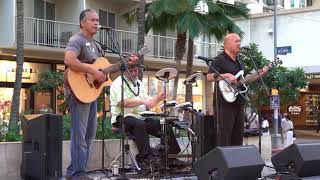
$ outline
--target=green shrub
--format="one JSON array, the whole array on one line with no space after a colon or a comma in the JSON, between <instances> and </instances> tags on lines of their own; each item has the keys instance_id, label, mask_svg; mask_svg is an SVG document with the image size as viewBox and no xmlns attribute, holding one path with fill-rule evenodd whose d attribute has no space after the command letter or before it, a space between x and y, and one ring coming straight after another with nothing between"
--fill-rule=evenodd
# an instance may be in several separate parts
<instances>
[{"instance_id":1,"label":"green shrub","mask_svg":"<svg viewBox=\"0 0 320 180\"><path fill-rule=\"evenodd\" d=\"M7 124L0 125L0 142L7 142L20 141L22 140L22 136L23 135L19 134L20 130L20 123L18 123L18 126L14 127L13 128L10 132Z\"/></svg>"},{"instance_id":2,"label":"green shrub","mask_svg":"<svg viewBox=\"0 0 320 180\"><path fill-rule=\"evenodd\" d=\"M65 115L63 117L63 140L70 140L70 134L71 122L71 118L69 114Z\"/></svg>"},{"instance_id":3,"label":"green shrub","mask_svg":"<svg viewBox=\"0 0 320 180\"><path fill-rule=\"evenodd\" d=\"M63 116L63 140L70 140L70 134L71 122L71 118L69 114ZM112 133L111 124L110 118L107 118L105 121L104 138L107 139L116 139L121 137L121 136L113 132ZM102 124L102 119L100 116L98 119L98 125L96 135L96 139L102 139L103 135Z\"/></svg>"}]
</instances>

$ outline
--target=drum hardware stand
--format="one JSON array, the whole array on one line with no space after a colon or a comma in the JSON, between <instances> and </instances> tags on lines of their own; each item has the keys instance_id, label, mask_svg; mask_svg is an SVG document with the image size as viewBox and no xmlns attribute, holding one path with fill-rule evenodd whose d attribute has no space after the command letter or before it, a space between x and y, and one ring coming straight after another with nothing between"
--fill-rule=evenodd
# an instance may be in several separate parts
<instances>
[{"instance_id":1,"label":"drum hardware stand","mask_svg":"<svg viewBox=\"0 0 320 180\"><path fill-rule=\"evenodd\" d=\"M126 138L125 141L124 150L125 148L125 160L126 162L124 163L122 162L123 158L122 159L123 155L122 152L118 155L117 156L110 164L111 164L111 166L118 162L118 161L122 163L120 164L125 164L126 166L124 167L130 169L129 164L129 160L131 160L131 162L132 162L135 169L135 170L140 171L141 171L141 169L138 164L136 160L130 150L130 146L128 142L128 138ZM123 169L122 169L123 171L125 170Z\"/></svg>"},{"instance_id":2,"label":"drum hardware stand","mask_svg":"<svg viewBox=\"0 0 320 180\"><path fill-rule=\"evenodd\" d=\"M160 142L161 145L164 146L164 154L162 155L163 159L163 164L162 162L163 170L162 168L163 172L166 178L168 171L168 139L167 135L168 127L167 117L168 113L167 108L167 95L166 88L167 90L167 85L170 79L174 78L177 74L177 70L173 68L166 68L162 69L156 73L156 78L164 82L164 91L165 97L163 103L163 116L160 120L160 122L162 134Z\"/></svg>"},{"instance_id":3,"label":"drum hardware stand","mask_svg":"<svg viewBox=\"0 0 320 180\"><path fill-rule=\"evenodd\" d=\"M192 100L191 105L191 109L188 110L191 112L191 125L189 130L188 128L188 130L191 135L191 143L192 149L191 147L192 153L192 168L195 162L195 157L196 145L195 147L197 140L197 134L192 130L196 129L194 127L194 117L195 113L194 108L194 104ZM196 83L196 87L197 86L197 82L196 81L201 78L203 77L202 73L195 73L186 78L186 80L184 82L185 85L190 84Z\"/></svg>"},{"instance_id":4,"label":"drum hardware stand","mask_svg":"<svg viewBox=\"0 0 320 180\"><path fill-rule=\"evenodd\" d=\"M191 117L192 115L191 120L191 132L189 129L189 131L191 135L191 139L192 153L192 167L193 167L195 160L195 153L196 147L195 147L197 140L197 135L198 134L194 133L193 129L194 131L194 114L195 116L194 108L194 104L192 100L191 105Z\"/></svg>"}]
</instances>

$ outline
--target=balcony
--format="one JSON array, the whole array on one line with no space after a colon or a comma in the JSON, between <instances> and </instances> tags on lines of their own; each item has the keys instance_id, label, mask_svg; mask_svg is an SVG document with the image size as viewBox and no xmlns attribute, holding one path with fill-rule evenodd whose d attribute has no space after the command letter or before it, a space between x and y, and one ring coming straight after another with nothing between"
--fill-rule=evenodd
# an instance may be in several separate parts
<instances>
[{"instance_id":1,"label":"balcony","mask_svg":"<svg viewBox=\"0 0 320 180\"><path fill-rule=\"evenodd\" d=\"M25 43L26 47L37 48L65 48L67 44L70 37L79 31L79 25L77 24L55 21L34 18L26 17L25 20ZM128 31L122 30L110 29L108 34L107 30L104 29L99 31L95 38L95 39L113 49L116 49L109 36L112 36L117 44L117 45L122 53L128 53L134 50L137 50L137 32ZM148 34L145 38L145 43L150 51L146 56L158 58L174 59L175 53L175 43L178 38L164 36L154 35ZM216 56L217 52L219 51L221 46L217 43L213 43L197 41L194 41L194 54L210 57ZM186 54L184 58L185 60ZM187 48L187 41L186 46Z\"/></svg>"}]
</instances>

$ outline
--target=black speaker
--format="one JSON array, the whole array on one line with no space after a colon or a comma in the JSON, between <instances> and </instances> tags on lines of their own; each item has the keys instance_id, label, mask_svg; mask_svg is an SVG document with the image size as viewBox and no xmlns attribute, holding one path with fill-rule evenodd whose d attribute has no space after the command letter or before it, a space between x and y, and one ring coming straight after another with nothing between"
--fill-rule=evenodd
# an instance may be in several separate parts
<instances>
[{"instance_id":1,"label":"black speaker","mask_svg":"<svg viewBox=\"0 0 320 180\"><path fill-rule=\"evenodd\" d=\"M59 179L62 175L62 141L63 137L62 132L62 115L46 114L41 114L39 115L25 115L22 121L23 138L22 149L21 178L22 177L25 179L40 180Z\"/></svg>"},{"instance_id":2,"label":"black speaker","mask_svg":"<svg viewBox=\"0 0 320 180\"><path fill-rule=\"evenodd\" d=\"M205 115L204 118L198 118L197 116L196 123L197 144L196 149L196 157L199 158L206 154L210 151L214 149L217 145L216 144L215 121L213 116L211 116Z\"/></svg>"},{"instance_id":3,"label":"black speaker","mask_svg":"<svg viewBox=\"0 0 320 180\"><path fill-rule=\"evenodd\" d=\"M263 168L265 164L256 147L252 145L248 146L236 146L218 147L211 151L195 162L194 166L194 170L199 180L207 180L211 179L218 180L237 180L241 179L250 180L256 180L260 175Z\"/></svg>"},{"instance_id":4,"label":"black speaker","mask_svg":"<svg viewBox=\"0 0 320 180\"><path fill-rule=\"evenodd\" d=\"M289 146L280 152L276 154L271 157L271 160L277 172L294 172L297 176L302 177L315 176L320 175L320 143L314 143L310 144L293 144Z\"/></svg>"}]
</instances>

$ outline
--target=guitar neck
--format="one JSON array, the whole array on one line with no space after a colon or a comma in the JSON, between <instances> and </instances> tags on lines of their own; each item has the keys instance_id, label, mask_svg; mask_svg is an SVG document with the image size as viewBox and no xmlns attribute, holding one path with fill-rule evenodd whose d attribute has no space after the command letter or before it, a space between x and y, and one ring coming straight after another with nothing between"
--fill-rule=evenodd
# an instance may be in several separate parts
<instances>
[{"instance_id":1,"label":"guitar neck","mask_svg":"<svg viewBox=\"0 0 320 180\"><path fill-rule=\"evenodd\" d=\"M119 71L121 66L121 63L117 63L115 64L110 66L102 70L103 73L108 74Z\"/></svg>"},{"instance_id":2,"label":"guitar neck","mask_svg":"<svg viewBox=\"0 0 320 180\"><path fill-rule=\"evenodd\" d=\"M259 75L263 70L264 69L259 69L258 72L255 72L246 76L244 77L246 78L241 79L240 82L241 83L245 84L249 82L253 79L259 77ZM267 66L265 67L269 67L271 66Z\"/></svg>"},{"instance_id":3,"label":"guitar neck","mask_svg":"<svg viewBox=\"0 0 320 180\"><path fill-rule=\"evenodd\" d=\"M107 74L119 71L121 67L122 63L117 63L115 64L110 66L102 70L103 73ZM138 56L143 55L149 52L149 50L144 46L142 46L140 50L137 53ZM124 62L127 64L130 58L130 56L128 56L128 57L124 59Z\"/></svg>"}]
</instances>

